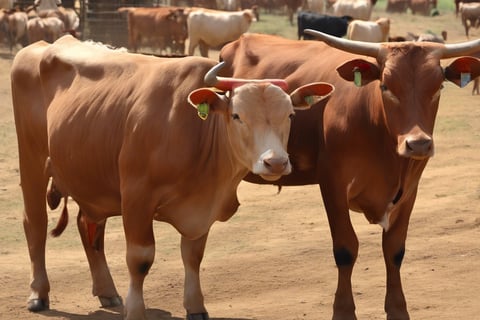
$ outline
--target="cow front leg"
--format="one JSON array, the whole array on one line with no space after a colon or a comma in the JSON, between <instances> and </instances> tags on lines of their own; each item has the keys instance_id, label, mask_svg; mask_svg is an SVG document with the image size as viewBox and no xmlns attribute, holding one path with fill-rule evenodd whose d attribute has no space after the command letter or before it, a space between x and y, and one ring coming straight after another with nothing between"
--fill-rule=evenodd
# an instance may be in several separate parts
<instances>
[{"instance_id":1,"label":"cow front leg","mask_svg":"<svg viewBox=\"0 0 480 320\"><path fill-rule=\"evenodd\" d=\"M126 257L130 278L130 282L128 292L125 303L124 316L124 320L146 320L146 315L143 294L143 286L144 280L150 269L153 263L155 254L155 247L152 217L147 215L140 217L137 215L129 215L127 209L123 215L123 221L126 239Z\"/></svg>"},{"instance_id":2,"label":"cow front leg","mask_svg":"<svg viewBox=\"0 0 480 320\"><path fill-rule=\"evenodd\" d=\"M358 253L358 241L350 219L349 210L347 205L347 201L340 201L338 195L342 194L340 190L335 191L333 187L323 186L321 190L328 219L333 243L333 253L338 272L338 280L333 307L333 320L356 320L355 309L351 283L351 278L353 269Z\"/></svg>"},{"instance_id":3,"label":"cow front leg","mask_svg":"<svg viewBox=\"0 0 480 320\"><path fill-rule=\"evenodd\" d=\"M208 235L208 233L195 240L190 240L182 236L181 241L181 253L185 271L184 296L184 306L186 310L188 320L207 320L209 319L207 311L204 305L204 299L201 288L199 275L200 265L204 255L204 252Z\"/></svg>"},{"instance_id":4,"label":"cow front leg","mask_svg":"<svg viewBox=\"0 0 480 320\"><path fill-rule=\"evenodd\" d=\"M356 320L355 307L352 290L351 279L353 269L358 253L358 240L353 229L349 216L345 215L343 218L339 217L335 217L330 225L333 242L333 253L338 272L338 279L333 308L333 320Z\"/></svg>"},{"instance_id":5,"label":"cow front leg","mask_svg":"<svg viewBox=\"0 0 480 320\"><path fill-rule=\"evenodd\" d=\"M386 269L386 275L387 281L386 286L385 309L388 320L406 320L410 319L408 312L405 298L402 287L400 271L405 251L405 245L410 215L413 207L414 199L408 203L404 204L397 213L397 217L393 225L389 228L387 232L384 231L382 237L382 246Z\"/></svg>"},{"instance_id":6,"label":"cow front leg","mask_svg":"<svg viewBox=\"0 0 480 320\"><path fill-rule=\"evenodd\" d=\"M77 218L77 224L79 232L89 265L92 278L93 286L92 293L99 298L102 307L107 308L122 305L122 300L116 289L107 264L104 249L104 240L106 220L101 223L90 222L80 208Z\"/></svg>"}]
</instances>

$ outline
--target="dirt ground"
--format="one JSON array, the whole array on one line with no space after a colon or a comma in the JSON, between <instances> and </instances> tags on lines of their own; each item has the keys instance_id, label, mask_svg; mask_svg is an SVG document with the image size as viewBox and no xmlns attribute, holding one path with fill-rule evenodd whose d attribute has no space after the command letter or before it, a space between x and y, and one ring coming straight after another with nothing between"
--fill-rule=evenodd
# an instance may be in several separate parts
<instances>
[{"instance_id":1,"label":"dirt ground","mask_svg":"<svg viewBox=\"0 0 480 320\"><path fill-rule=\"evenodd\" d=\"M284 188L277 196L277 188L242 183L238 192L241 206L237 214L228 222L213 224L202 266L201 280L207 306L212 320L295 319L323 320L331 318L337 273L332 254L329 229L318 186ZM468 320L480 319L480 96L471 96L471 84L462 90L446 82L440 105L435 134L436 153L424 172L410 226L406 253L402 270L404 288L411 319ZM75 208L71 209L70 224L61 238L49 238L47 244L47 264L51 285L51 310L37 314L30 313L25 309L29 291L29 260L22 225L22 200L19 185L17 149L11 103L9 73L12 56L2 48L0 55L0 189L0 319L53 319L90 320L121 319L121 308L111 310L101 308L97 299L91 296L91 281L87 263L75 225ZM144 293L149 319L183 319L183 270L179 248L179 235L167 224L155 223L157 249L155 262L146 280ZM353 286L358 318L364 320L384 319L385 272L381 249L381 228L377 225L371 225L358 213L351 214L360 242L360 250L353 276ZM125 297L128 285L128 275L124 259L125 247L120 218L112 218L107 225L106 250L110 268L120 294ZM59 217L59 210L50 214L50 230Z\"/></svg>"}]
</instances>

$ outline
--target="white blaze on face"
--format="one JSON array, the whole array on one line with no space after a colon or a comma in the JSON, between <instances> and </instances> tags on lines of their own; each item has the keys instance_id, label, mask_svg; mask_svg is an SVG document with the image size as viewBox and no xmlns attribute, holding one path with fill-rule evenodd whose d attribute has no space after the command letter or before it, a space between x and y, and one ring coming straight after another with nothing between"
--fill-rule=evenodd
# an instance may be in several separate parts
<instances>
[{"instance_id":1,"label":"white blaze on face","mask_svg":"<svg viewBox=\"0 0 480 320\"><path fill-rule=\"evenodd\" d=\"M238 151L238 156L250 170L268 180L277 180L282 176L290 173L291 167L286 150L291 121L290 117L294 112L290 96L277 86L269 84L245 84L235 89L232 99L232 121L230 130L233 130L235 137L233 143L239 142L233 147Z\"/></svg>"}]
</instances>

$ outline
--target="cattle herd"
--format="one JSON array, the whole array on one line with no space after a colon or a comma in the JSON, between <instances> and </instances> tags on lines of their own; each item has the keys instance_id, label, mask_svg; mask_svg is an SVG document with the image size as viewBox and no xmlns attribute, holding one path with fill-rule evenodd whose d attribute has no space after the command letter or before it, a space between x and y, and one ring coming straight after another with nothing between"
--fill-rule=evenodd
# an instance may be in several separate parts
<instances>
[{"instance_id":1,"label":"cattle herd","mask_svg":"<svg viewBox=\"0 0 480 320\"><path fill-rule=\"evenodd\" d=\"M80 208L76 222L91 271L94 294L105 308L124 304L124 319L146 319L143 285L155 256L154 220L170 223L181 235L181 255L185 271L184 304L187 320L209 320L198 275L209 231L215 221L226 221L238 210L237 187L242 180L281 187L319 184L331 232L333 256L338 270L338 281L333 304L333 319L356 319L351 277L360 246L348 214L350 210L362 212L369 221L383 228L382 244L386 271L385 311L388 319L410 319L400 276L409 221L423 170L434 153L433 131L443 81L449 81L463 88L472 80L477 94L480 74L480 39L451 44L434 35L408 35L389 42L389 18L370 20L375 0L340 0L319 4L313 0L295 6L310 10L297 13L298 38L320 40L310 41L288 39L278 36L247 32L252 21L261 19L259 4L250 2L246 6L225 4L224 11L199 7L120 7L117 12L128 20L129 50L112 48L96 42L78 40L78 14L62 7L41 8L39 2L29 9L3 9L0 18L4 42L15 54L11 72L12 96L19 153L20 180L24 203L24 226L32 267L28 309L36 313L50 308L50 287L45 264L45 244L47 232L47 205L53 210L63 202L64 210L52 235L59 236L68 224L67 200L72 198ZM109 217L121 215L126 239L126 263L130 279L128 293L123 302L111 277L104 252L105 225ZM436 6L436 1L390 0L386 10L403 12L408 9L428 16ZM458 9L467 32L480 23L480 3L460 3ZM145 46L156 48L161 56L135 54ZM208 57L208 48L221 48L218 62ZM198 46L202 57L193 57ZM440 68L442 59L449 64Z\"/></svg>"}]
</instances>

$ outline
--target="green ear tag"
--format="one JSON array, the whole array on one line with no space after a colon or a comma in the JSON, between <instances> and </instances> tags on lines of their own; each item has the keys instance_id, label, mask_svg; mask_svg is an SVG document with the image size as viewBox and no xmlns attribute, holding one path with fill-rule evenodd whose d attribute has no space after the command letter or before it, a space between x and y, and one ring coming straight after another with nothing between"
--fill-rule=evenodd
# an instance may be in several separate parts
<instances>
[{"instance_id":1,"label":"green ear tag","mask_svg":"<svg viewBox=\"0 0 480 320\"><path fill-rule=\"evenodd\" d=\"M461 73L460 76L460 87L462 88L466 86L471 80L471 74L469 73Z\"/></svg>"},{"instance_id":2,"label":"green ear tag","mask_svg":"<svg viewBox=\"0 0 480 320\"><path fill-rule=\"evenodd\" d=\"M209 107L208 103L200 103L197 107L198 113L198 115L202 120L206 120L208 116L209 111Z\"/></svg>"},{"instance_id":3,"label":"green ear tag","mask_svg":"<svg viewBox=\"0 0 480 320\"><path fill-rule=\"evenodd\" d=\"M304 99L306 103L310 106L314 104L314 96L305 96Z\"/></svg>"},{"instance_id":4,"label":"green ear tag","mask_svg":"<svg viewBox=\"0 0 480 320\"><path fill-rule=\"evenodd\" d=\"M354 84L358 87L360 87L362 85L361 72L357 70L355 71L354 72Z\"/></svg>"}]
</instances>

